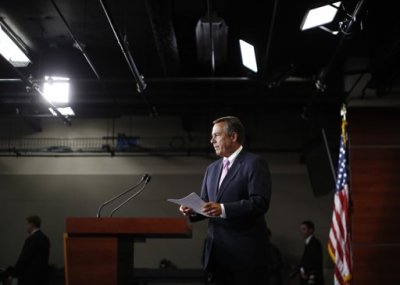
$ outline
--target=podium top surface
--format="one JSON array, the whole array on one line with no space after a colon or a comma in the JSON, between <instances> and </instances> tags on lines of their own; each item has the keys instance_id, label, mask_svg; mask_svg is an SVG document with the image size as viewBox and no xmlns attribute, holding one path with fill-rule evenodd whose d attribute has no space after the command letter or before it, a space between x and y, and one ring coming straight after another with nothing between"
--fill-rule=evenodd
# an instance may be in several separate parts
<instances>
[{"instance_id":1,"label":"podium top surface","mask_svg":"<svg viewBox=\"0 0 400 285\"><path fill-rule=\"evenodd\" d=\"M117 217L98 218L94 217L72 217L66 219L66 233L70 236L125 236L149 238L191 238L192 229L185 218L139 218Z\"/></svg>"}]
</instances>

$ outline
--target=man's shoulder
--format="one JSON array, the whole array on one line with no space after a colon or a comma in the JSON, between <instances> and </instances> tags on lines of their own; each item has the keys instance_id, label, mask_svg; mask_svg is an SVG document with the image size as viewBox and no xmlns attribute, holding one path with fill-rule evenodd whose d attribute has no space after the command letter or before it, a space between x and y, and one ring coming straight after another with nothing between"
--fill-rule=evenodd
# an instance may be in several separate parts
<instances>
[{"instance_id":1,"label":"man's shoulder","mask_svg":"<svg viewBox=\"0 0 400 285\"><path fill-rule=\"evenodd\" d=\"M318 238L314 236L312 236L311 240L310 238L310 243L312 243L316 245L320 246L322 245L320 240Z\"/></svg>"},{"instance_id":2,"label":"man's shoulder","mask_svg":"<svg viewBox=\"0 0 400 285\"><path fill-rule=\"evenodd\" d=\"M40 230L38 230L38 231L32 234L31 237L31 238L39 240L44 240L49 241L49 239L47 235L43 232Z\"/></svg>"},{"instance_id":3,"label":"man's shoulder","mask_svg":"<svg viewBox=\"0 0 400 285\"><path fill-rule=\"evenodd\" d=\"M244 150L239 153L238 158L240 160L250 162L259 162L266 163L266 161L261 155L246 151L245 152Z\"/></svg>"}]
</instances>

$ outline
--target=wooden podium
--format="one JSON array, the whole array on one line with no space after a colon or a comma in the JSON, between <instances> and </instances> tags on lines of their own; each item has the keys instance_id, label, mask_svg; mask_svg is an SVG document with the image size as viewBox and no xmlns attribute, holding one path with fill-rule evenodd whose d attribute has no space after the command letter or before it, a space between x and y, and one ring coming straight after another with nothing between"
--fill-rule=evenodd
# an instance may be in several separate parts
<instances>
[{"instance_id":1,"label":"wooden podium","mask_svg":"<svg viewBox=\"0 0 400 285\"><path fill-rule=\"evenodd\" d=\"M106 285L132 285L134 281L133 269L134 251L134 242L142 242L149 238L191 238L191 229L185 218L113 218L66 218L66 233L64 239L64 256L66 285L89 285L87 284Z\"/></svg>"}]
</instances>

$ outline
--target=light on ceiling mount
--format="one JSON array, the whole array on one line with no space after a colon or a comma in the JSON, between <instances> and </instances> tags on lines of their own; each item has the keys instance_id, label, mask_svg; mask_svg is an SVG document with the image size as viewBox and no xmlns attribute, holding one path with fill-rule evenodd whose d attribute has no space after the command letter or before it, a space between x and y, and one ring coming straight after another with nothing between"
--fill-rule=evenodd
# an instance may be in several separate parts
<instances>
[{"instance_id":1,"label":"light on ceiling mount","mask_svg":"<svg viewBox=\"0 0 400 285\"><path fill-rule=\"evenodd\" d=\"M356 22L366 0L359 0L356 5L352 14L346 14L344 19L338 23L338 25L341 35L342 35L334 53L332 57L326 66L322 68L317 77L315 85L317 89L323 93L326 89L326 83L328 75L337 63L338 62L338 58L341 54L345 46L346 39L352 34L352 27ZM341 6L341 2L336 2L329 5L334 10L330 10L331 12L330 17L325 18L324 23L329 23L328 18L332 21L335 17L336 13L340 7L345 12L344 6ZM307 19L310 12L308 12L301 26L303 31L305 26L310 28L317 26L321 28L322 26L318 26L315 21L313 27L311 24L305 25ZM319 25L324 25L320 20ZM362 25L359 26L362 28Z\"/></svg>"},{"instance_id":2,"label":"light on ceiling mount","mask_svg":"<svg viewBox=\"0 0 400 285\"><path fill-rule=\"evenodd\" d=\"M31 61L26 55L26 51L23 46L23 45L16 35L2 22L0 20L0 54L15 67L25 67L29 65Z\"/></svg>"},{"instance_id":3,"label":"light on ceiling mount","mask_svg":"<svg viewBox=\"0 0 400 285\"><path fill-rule=\"evenodd\" d=\"M228 34L229 28L226 23L225 20L217 15L215 11L211 15L207 15L199 19L197 23L195 31L196 33L197 59L202 63L207 63L211 62L211 66L213 74L215 72L216 64L219 63L225 62L227 58L227 50Z\"/></svg>"},{"instance_id":4,"label":"light on ceiling mount","mask_svg":"<svg viewBox=\"0 0 400 285\"><path fill-rule=\"evenodd\" d=\"M53 105L48 109L54 116L58 116L57 112L64 116L74 116L75 114L72 108L68 106L64 106L69 102L70 79L66 77L48 76L44 76L45 80L43 84L43 97ZM65 105L59 107L55 105L54 106L55 102L58 105Z\"/></svg>"},{"instance_id":5,"label":"light on ceiling mount","mask_svg":"<svg viewBox=\"0 0 400 285\"><path fill-rule=\"evenodd\" d=\"M45 80L43 86L43 94L45 98L49 101L53 103L68 103L69 101L69 78L63 77L49 76L45 76Z\"/></svg>"},{"instance_id":6,"label":"light on ceiling mount","mask_svg":"<svg viewBox=\"0 0 400 285\"><path fill-rule=\"evenodd\" d=\"M242 62L244 66L253 71L256 72L258 71L255 52L254 46L240 39L239 41L242 59Z\"/></svg>"},{"instance_id":7,"label":"light on ceiling mount","mask_svg":"<svg viewBox=\"0 0 400 285\"><path fill-rule=\"evenodd\" d=\"M325 25L330 23L334 20L337 13L341 5L342 1L338 1L333 3L311 9L307 12L301 24L300 28L302 31L316 27L318 27L333 34L339 33L330 29L324 26Z\"/></svg>"}]
</instances>

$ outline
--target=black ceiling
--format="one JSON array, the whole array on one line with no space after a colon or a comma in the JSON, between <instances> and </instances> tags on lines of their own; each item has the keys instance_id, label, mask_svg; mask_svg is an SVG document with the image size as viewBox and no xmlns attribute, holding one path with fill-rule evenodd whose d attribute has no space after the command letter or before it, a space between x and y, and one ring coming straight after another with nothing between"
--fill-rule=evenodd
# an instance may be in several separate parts
<instances>
[{"instance_id":1,"label":"black ceiling","mask_svg":"<svg viewBox=\"0 0 400 285\"><path fill-rule=\"evenodd\" d=\"M300 32L299 26L307 9L319 3L315 1L263 0L232 1L224 0L112 0L37 0L33 1L11 0L1 0L0 5L0 17L21 39L27 46L32 63L28 67L15 69L2 58L0 62L0 116L21 115L30 117L51 116L43 99L31 88L26 88L30 82L39 88L44 75L70 76L72 85L70 106L74 109L77 117L117 117L127 115L186 115L228 113L261 114L267 110L279 112L283 109L299 110L316 103L337 109L349 94L344 86L344 76L371 74L371 78L364 87L374 89L381 98L395 91L400 47L399 20L393 3L347 0L342 3L350 16L360 7L356 19L346 21L352 25L348 31L335 36L319 29ZM213 40L215 61L208 55L206 60L200 60L201 53L196 46L196 26L201 17L206 23L210 12L213 19L222 19L228 27L226 51L222 56L219 51L222 36ZM255 46L259 71L255 74L242 66L238 39L243 39ZM146 89L138 93L132 62L137 66L138 74L143 75ZM326 91L320 92L315 86L321 72L325 70ZM201 51L206 51L211 44L203 38ZM119 44L116 35L123 44L126 39L127 47L124 52Z\"/></svg>"}]
</instances>

